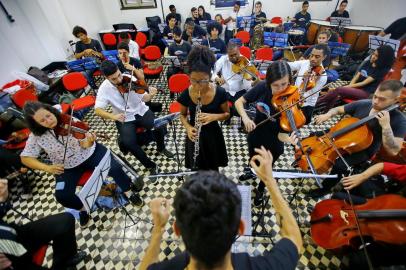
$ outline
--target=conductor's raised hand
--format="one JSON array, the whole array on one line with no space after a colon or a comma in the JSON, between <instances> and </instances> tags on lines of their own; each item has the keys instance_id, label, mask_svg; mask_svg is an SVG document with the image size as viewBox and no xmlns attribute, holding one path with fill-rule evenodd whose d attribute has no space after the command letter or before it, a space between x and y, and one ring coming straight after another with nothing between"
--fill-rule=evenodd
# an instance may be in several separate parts
<instances>
[{"instance_id":1,"label":"conductor's raised hand","mask_svg":"<svg viewBox=\"0 0 406 270\"><path fill-rule=\"evenodd\" d=\"M265 182L273 179L272 172L272 167L273 157L270 151L261 146L261 148L255 148L256 155L251 158L250 164L251 166L262 181Z\"/></svg>"},{"instance_id":2,"label":"conductor's raised hand","mask_svg":"<svg viewBox=\"0 0 406 270\"><path fill-rule=\"evenodd\" d=\"M160 229L163 229L167 223L170 215L170 210L171 202L164 198L160 197L153 199L150 203L150 209L152 214L154 227L155 226Z\"/></svg>"}]
</instances>

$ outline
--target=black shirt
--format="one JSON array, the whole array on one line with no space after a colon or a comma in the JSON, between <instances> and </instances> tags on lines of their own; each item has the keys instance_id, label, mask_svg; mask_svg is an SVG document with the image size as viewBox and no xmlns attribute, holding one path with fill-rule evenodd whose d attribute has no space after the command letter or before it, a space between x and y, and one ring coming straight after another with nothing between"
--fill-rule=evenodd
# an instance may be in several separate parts
<instances>
[{"instance_id":1,"label":"black shirt","mask_svg":"<svg viewBox=\"0 0 406 270\"><path fill-rule=\"evenodd\" d=\"M197 38L201 39L202 37L206 36L207 32L201 27L199 25L195 25L192 35L193 38ZM186 41L188 41L188 36L186 32L186 30L184 30L182 34L182 39Z\"/></svg>"},{"instance_id":2,"label":"black shirt","mask_svg":"<svg viewBox=\"0 0 406 270\"><path fill-rule=\"evenodd\" d=\"M199 25L199 20L200 22L199 18L188 17L185 22L186 23L190 21L192 21L196 24L194 25Z\"/></svg>"},{"instance_id":3,"label":"black shirt","mask_svg":"<svg viewBox=\"0 0 406 270\"><path fill-rule=\"evenodd\" d=\"M305 15L302 14L302 12L298 12L297 14L296 12L294 19L295 17L295 24L302 28L307 28L307 24L310 22L311 18L310 12L309 14L307 11Z\"/></svg>"},{"instance_id":4,"label":"black shirt","mask_svg":"<svg viewBox=\"0 0 406 270\"><path fill-rule=\"evenodd\" d=\"M362 89L370 94L374 93L377 87L384 78L385 76L388 72L390 68L383 69L375 67L373 67L370 61L366 61L362 66L359 71L360 72L360 76L357 82L356 83L360 82L364 80L368 77L370 77L374 78L374 81L363 87L362 88Z\"/></svg>"},{"instance_id":5,"label":"black shirt","mask_svg":"<svg viewBox=\"0 0 406 270\"><path fill-rule=\"evenodd\" d=\"M171 29L169 26L169 25L165 27L163 31L163 36L166 37L171 40L173 39L173 32L176 27L175 25L175 27Z\"/></svg>"},{"instance_id":6,"label":"black shirt","mask_svg":"<svg viewBox=\"0 0 406 270\"><path fill-rule=\"evenodd\" d=\"M81 41L79 41L76 43L76 47L75 54L80 53L86 50L87 49L92 49L98 52L101 52L102 50L102 48L99 42L99 41L92 39L91 38L91 42L89 44L85 44Z\"/></svg>"},{"instance_id":7,"label":"black shirt","mask_svg":"<svg viewBox=\"0 0 406 270\"><path fill-rule=\"evenodd\" d=\"M226 52L226 47L225 43L222 39L218 38L216 39L206 39L202 41L202 45L207 46L211 45L210 46L210 49L215 53L221 54L225 54Z\"/></svg>"},{"instance_id":8,"label":"black shirt","mask_svg":"<svg viewBox=\"0 0 406 270\"><path fill-rule=\"evenodd\" d=\"M256 19L265 18L266 20L266 14L262 11L258 14L252 13L252 16L255 16L254 24L253 25L255 26L261 23L261 22L256 20Z\"/></svg>"},{"instance_id":9,"label":"black shirt","mask_svg":"<svg viewBox=\"0 0 406 270\"><path fill-rule=\"evenodd\" d=\"M138 59L131 57L130 56L129 63L129 64L134 66L135 68L140 69L142 68L142 64L141 63ZM120 60L117 64L118 68L119 68L120 72L125 73L132 73L127 69L126 69L124 65Z\"/></svg>"},{"instance_id":10,"label":"black shirt","mask_svg":"<svg viewBox=\"0 0 406 270\"><path fill-rule=\"evenodd\" d=\"M199 21L207 21L211 20L211 14L206 12L202 15L204 16L199 16Z\"/></svg>"},{"instance_id":11,"label":"black shirt","mask_svg":"<svg viewBox=\"0 0 406 270\"><path fill-rule=\"evenodd\" d=\"M406 17L402 18L401 18L392 23L389 27L388 27L383 31L387 34L391 34L390 38L393 39L399 39L404 35L406 34Z\"/></svg>"},{"instance_id":12,"label":"black shirt","mask_svg":"<svg viewBox=\"0 0 406 270\"><path fill-rule=\"evenodd\" d=\"M265 254L261 256L250 257L247 253L231 253L231 259L234 270L261 270L284 269L295 269L299 259L299 255L296 247L291 240L284 238L277 242L270 252L265 251ZM172 259L153 264L148 267L148 270L162 270L166 269L175 270L182 270L186 268L190 260L190 256L185 252L176 256Z\"/></svg>"},{"instance_id":13,"label":"black shirt","mask_svg":"<svg viewBox=\"0 0 406 270\"><path fill-rule=\"evenodd\" d=\"M178 56L180 60L184 61L186 60L188 55L192 48L190 44L186 41L183 41L182 44L177 44L176 42L170 45L168 49L168 52L170 56Z\"/></svg>"},{"instance_id":14,"label":"black shirt","mask_svg":"<svg viewBox=\"0 0 406 270\"><path fill-rule=\"evenodd\" d=\"M330 17L337 17L348 18L350 17L348 12L345 9L344 11L341 15L337 9L336 11L332 12Z\"/></svg>"},{"instance_id":15,"label":"black shirt","mask_svg":"<svg viewBox=\"0 0 406 270\"><path fill-rule=\"evenodd\" d=\"M372 108L372 102L370 99L366 99L353 102L344 106L345 113L357 118L360 119L364 118L368 116ZM377 119L371 119L367 124L373 134L373 141L370 147L363 151L370 157L376 153L380 149L382 142L382 129ZM406 118L400 111L396 110L392 110L390 113L390 125L393 131L394 137L400 138L404 138L406 135Z\"/></svg>"},{"instance_id":16,"label":"black shirt","mask_svg":"<svg viewBox=\"0 0 406 270\"><path fill-rule=\"evenodd\" d=\"M176 25L179 26L180 26L181 22L181 15L179 13L175 13L176 21ZM166 17L166 19L165 19L167 26L169 23L169 14L171 14L170 12Z\"/></svg>"}]
</instances>

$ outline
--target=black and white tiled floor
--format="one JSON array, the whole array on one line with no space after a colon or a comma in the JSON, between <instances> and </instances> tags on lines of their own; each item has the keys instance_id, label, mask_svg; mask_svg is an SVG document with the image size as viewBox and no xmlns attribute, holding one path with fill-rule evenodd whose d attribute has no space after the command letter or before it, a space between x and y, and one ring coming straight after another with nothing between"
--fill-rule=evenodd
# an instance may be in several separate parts
<instances>
[{"instance_id":1,"label":"black and white tiled floor","mask_svg":"<svg viewBox=\"0 0 406 270\"><path fill-rule=\"evenodd\" d=\"M98 210L92 213L93 220L87 228L83 229L77 224L76 229L77 239L79 248L86 251L90 254L89 258L77 266L77 269L136 269L147 247L151 234L152 223L148 204L154 197L161 196L168 198L173 198L177 189L182 183L181 179L173 177L159 178L156 185L147 179L143 190L141 194L146 204L141 208L136 208L127 204L126 208L130 214L142 220L124 232L125 216L122 210L114 210L109 212ZM312 243L308 226L309 216L308 209L314 206L316 201L304 197L303 191L316 187L312 179L302 181L298 179L280 179L279 184L281 189L288 201L292 199L292 194L299 188L298 196L292 201L291 206L299 222L304 240L305 250L296 269L339 269L342 259ZM37 176L31 175L32 197L27 199L17 196L14 188L13 200L14 208L34 219L64 211L63 207L55 201L53 194L54 186L53 176L38 172ZM238 178L247 162L247 149L245 135L232 126L222 126L229 156L229 166L220 170L238 184ZM247 252L253 255L258 255L272 248L272 242L270 238L240 237L233 247L233 251L240 252ZM114 151L120 153L116 143L117 133L114 124L109 122L107 126L91 112L85 117L94 130L106 132L111 139L102 143ZM161 246L160 259L170 258L185 249L181 241L174 236L172 229L168 224ZM151 144L146 147L147 154L159 164L161 172L172 172L177 170L177 164L175 159L171 160L157 154L155 144ZM272 205L268 205L265 211L265 230L272 235L272 240L277 241L280 237L273 210ZM293 169L289 166L293 160L293 150L290 146L286 146L284 155L277 161L275 169ZM180 150L180 159L183 160L184 131L178 120L175 126L177 133L177 143ZM327 128L334 123L336 119L321 126L315 126L311 124L301 129L302 135L307 136L309 132ZM147 174L141 164L132 155L125 155L127 160L139 174ZM7 219L19 223L28 221L19 215L10 211ZM165 75L149 82L166 90ZM168 150L175 151L175 147L171 131L166 138ZM159 94L157 101L169 100L169 94ZM50 249L45 263L49 266L51 262ZM240 184L251 184L255 181L251 180Z\"/></svg>"}]
</instances>

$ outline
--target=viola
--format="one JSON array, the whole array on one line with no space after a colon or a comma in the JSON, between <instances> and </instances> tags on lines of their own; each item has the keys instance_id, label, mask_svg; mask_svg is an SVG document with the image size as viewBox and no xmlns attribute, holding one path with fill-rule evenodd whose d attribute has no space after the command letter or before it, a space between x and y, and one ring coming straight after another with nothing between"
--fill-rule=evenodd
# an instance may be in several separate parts
<instances>
[{"instance_id":1,"label":"viola","mask_svg":"<svg viewBox=\"0 0 406 270\"><path fill-rule=\"evenodd\" d=\"M352 117L342 119L328 131L329 132L321 136L311 136L303 140L302 142L304 150L309 155L311 160L315 166L317 173L327 173L335 163L340 154L351 154L365 150L373 143L373 134L366 124L370 120L375 119L377 113L368 116L360 120L360 119ZM308 166L303 153L296 151L295 155L296 159L294 164L301 168L303 170L307 170ZM390 111L399 107L399 104L394 104L385 109L385 111Z\"/></svg>"},{"instance_id":2,"label":"viola","mask_svg":"<svg viewBox=\"0 0 406 270\"><path fill-rule=\"evenodd\" d=\"M317 203L311 214L311 235L315 243L326 249L337 250L346 247L358 248L359 244L358 240L362 237L370 237L375 241L399 245L406 244L406 198L398 195L391 194L387 194L368 200L365 204L352 206L347 202L342 200L330 199ZM358 218L359 230L357 224L356 217ZM359 232L363 233L360 236Z\"/></svg>"},{"instance_id":3,"label":"viola","mask_svg":"<svg viewBox=\"0 0 406 270\"><path fill-rule=\"evenodd\" d=\"M317 66L315 67L311 67L310 70L307 75L304 75L304 78L300 86L300 91L303 92L307 91L314 88L319 77L320 76L326 72L322 66Z\"/></svg>"},{"instance_id":4,"label":"viola","mask_svg":"<svg viewBox=\"0 0 406 270\"><path fill-rule=\"evenodd\" d=\"M300 95L297 87L295 86L291 85L280 93L273 96L271 102L274 108L275 108L282 112L280 119L280 125L283 130L290 132L294 131L303 126L306 122L306 117L300 109L298 103L300 99Z\"/></svg>"},{"instance_id":5,"label":"viola","mask_svg":"<svg viewBox=\"0 0 406 270\"><path fill-rule=\"evenodd\" d=\"M130 91L134 91L138 94L143 94L147 92L148 92L148 86L145 80L141 80L137 79L136 81L132 81L131 77L125 76L123 76L122 82L118 85L117 86L118 91L122 94L127 93Z\"/></svg>"},{"instance_id":6,"label":"viola","mask_svg":"<svg viewBox=\"0 0 406 270\"><path fill-rule=\"evenodd\" d=\"M257 77L258 72L257 68L253 65L250 62L245 56L240 56L238 61L236 63L232 63L232 71L236 74L240 74L242 75L244 79L253 79L254 81L258 81L258 75Z\"/></svg>"},{"instance_id":7,"label":"viola","mask_svg":"<svg viewBox=\"0 0 406 270\"><path fill-rule=\"evenodd\" d=\"M54 129L55 134L59 136L64 136L71 135L75 138L78 139L82 139L86 138L86 133L88 133L90 128L89 125L83 122L75 120L69 115L65 114L60 114L58 121L58 124Z\"/></svg>"}]
</instances>

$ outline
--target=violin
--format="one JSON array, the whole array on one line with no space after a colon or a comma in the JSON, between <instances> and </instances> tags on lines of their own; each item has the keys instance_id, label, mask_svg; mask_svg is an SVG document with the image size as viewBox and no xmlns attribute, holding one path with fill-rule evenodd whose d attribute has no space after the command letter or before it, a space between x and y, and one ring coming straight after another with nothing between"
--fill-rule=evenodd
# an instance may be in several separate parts
<instances>
[{"instance_id":1,"label":"violin","mask_svg":"<svg viewBox=\"0 0 406 270\"><path fill-rule=\"evenodd\" d=\"M325 73L325 71L323 67L321 66L318 66L314 67L310 67L310 69L307 75L304 75L303 81L302 82L300 86L300 91L303 92L307 91L314 88L316 84L318 77Z\"/></svg>"},{"instance_id":2,"label":"violin","mask_svg":"<svg viewBox=\"0 0 406 270\"><path fill-rule=\"evenodd\" d=\"M375 119L377 113L368 116L360 120L360 119L352 117L346 118L341 120L329 130L329 132L321 136L311 136L303 140L302 142L304 150L310 156L310 160L314 163L317 173L327 173L335 163L336 159L343 154L351 154L365 150L373 143L373 134L366 124L370 120ZM307 170L308 165L302 152L296 151L295 155L296 159L294 165L299 167L303 170ZM385 109L384 111L390 111L399 107L399 104L394 104Z\"/></svg>"},{"instance_id":3,"label":"violin","mask_svg":"<svg viewBox=\"0 0 406 270\"><path fill-rule=\"evenodd\" d=\"M398 195L388 194L369 199L365 204L352 206L344 200L328 199L317 203L311 214L311 236L315 243L323 248L337 251L345 247L359 248L359 241L360 237L370 237L375 241L399 245L406 244L406 198ZM356 220L356 216L358 220L359 230Z\"/></svg>"},{"instance_id":4,"label":"violin","mask_svg":"<svg viewBox=\"0 0 406 270\"><path fill-rule=\"evenodd\" d=\"M88 133L90 128L89 125L83 122L75 120L70 115L66 114L60 114L57 125L54 129L55 134L59 136L64 136L71 135L75 138L80 140L86 138L86 133Z\"/></svg>"},{"instance_id":5,"label":"violin","mask_svg":"<svg viewBox=\"0 0 406 270\"><path fill-rule=\"evenodd\" d=\"M245 56L240 56L238 61L236 63L232 63L232 71L236 74L240 74L244 77L243 78L247 80L252 79L255 81L259 81L257 76L258 72L257 68L253 65L250 62Z\"/></svg>"},{"instance_id":6,"label":"violin","mask_svg":"<svg viewBox=\"0 0 406 270\"><path fill-rule=\"evenodd\" d=\"M118 85L117 86L118 91L122 94L127 93L130 91L134 91L138 94L143 94L147 92L148 92L148 86L145 80L141 80L137 79L136 81L132 81L131 77L125 76L123 76L122 82Z\"/></svg>"},{"instance_id":7,"label":"violin","mask_svg":"<svg viewBox=\"0 0 406 270\"><path fill-rule=\"evenodd\" d=\"M25 128L12 133L7 140L4 145L2 145L3 148L10 149L10 150L17 149L20 147L21 147L21 143L23 143L28 139L30 132L31 131L27 128Z\"/></svg>"},{"instance_id":8,"label":"violin","mask_svg":"<svg viewBox=\"0 0 406 270\"><path fill-rule=\"evenodd\" d=\"M290 132L294 131L303 126L306 122L306 117L300 109L298 103L300 96L298 88L295 86L291 85L279 94L273 95L271 103L272 103L273 107L280 111L282 111L280 119L280 125L283 130ZM293 106L293 104L297 104Z\"/></svg>"}]
</instances>

